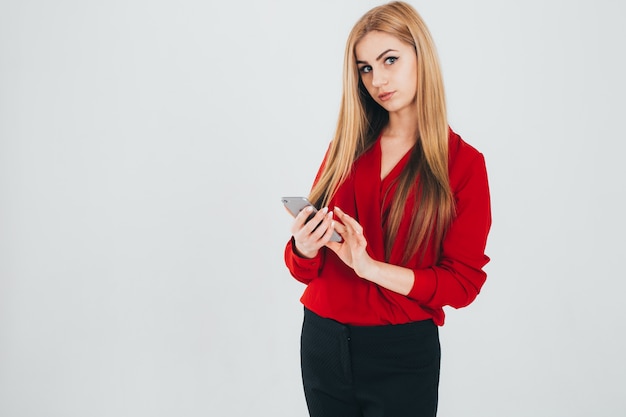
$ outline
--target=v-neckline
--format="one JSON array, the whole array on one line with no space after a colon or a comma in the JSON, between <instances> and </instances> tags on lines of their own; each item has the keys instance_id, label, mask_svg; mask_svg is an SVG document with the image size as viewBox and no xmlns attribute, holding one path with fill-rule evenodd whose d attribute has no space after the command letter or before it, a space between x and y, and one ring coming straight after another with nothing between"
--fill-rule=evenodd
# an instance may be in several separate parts
<instances>
[{"instance_id":1,"label":"v-neckline","mask_svg":"<svg viewBox=\"0 0 626 417\"><path fill-rule=\"evenodd\" d=\"M406 152L383 178L382 175L382 156L381 137L379 137L376 143L377 157L378 163L377 172L377 176L381 185L384 185L395 179L400 173L406 164L410 156L411 152L413 148L409 148Z\"/></svg>"}]
</instances>

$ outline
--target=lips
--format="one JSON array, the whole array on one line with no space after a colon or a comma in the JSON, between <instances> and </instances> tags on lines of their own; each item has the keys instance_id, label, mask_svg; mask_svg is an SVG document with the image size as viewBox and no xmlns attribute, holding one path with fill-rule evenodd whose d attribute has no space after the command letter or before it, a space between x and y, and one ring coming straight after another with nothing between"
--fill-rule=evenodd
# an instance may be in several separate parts
<instances>
[{"instance_id":1,"label":"lips","mask_svg":"<svg viewBox=\"0 0 626 417\"><path fill-rule=\"evenodd\" d=\"M378 95L379 100L383 101L387 101L388 100L394 95L395 91L390 91L392 92L384 92Z\"/></svg>"}]
</instances>

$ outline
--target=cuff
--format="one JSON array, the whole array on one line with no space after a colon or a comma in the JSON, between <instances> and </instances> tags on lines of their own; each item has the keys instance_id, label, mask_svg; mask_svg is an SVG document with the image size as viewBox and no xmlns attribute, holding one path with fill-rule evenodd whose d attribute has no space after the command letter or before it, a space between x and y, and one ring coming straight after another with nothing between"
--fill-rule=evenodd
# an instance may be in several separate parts
<instances>
[{"instance_id":1,"label":"cuff","mask_svg":"<svg viewBox=\"0 0 626 417\"><path fill-rule=\"evenodd\" d=\"M322 264L323 256L323 250L322 248L314 258L305 258L299 255L295 249L295 243L293 237L288 243L285 252L285 257L290 268L295 275L310 278L316 277Z\"/></svg>"},{"instance_id":2,"label":"cuff","mask_svg":"<svg viewBox=\"0 0 626 417\"><path fill-rule=\"evenodd\" d=\"M430 302L433 298L437 287L437 276L434 270L429 268L429 269L414 270L414 282L411 290L407 296L423 304Z\"/></svg>"}]
</instances>

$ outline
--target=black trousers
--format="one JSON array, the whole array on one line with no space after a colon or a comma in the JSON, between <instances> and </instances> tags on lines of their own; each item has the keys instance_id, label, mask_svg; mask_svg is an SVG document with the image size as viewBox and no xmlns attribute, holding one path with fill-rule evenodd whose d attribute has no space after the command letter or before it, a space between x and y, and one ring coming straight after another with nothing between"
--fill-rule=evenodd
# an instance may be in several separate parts
<instances>
[{"instance_id":1,"label":"black trousers","mask_svg":"<svg viewBox=\"0 0 626 417\"><path fill-rule=\"evenodd\" d=\"M441 353L437 326L430 320L398 325L372 326L349 326L319 316L305 308L301 340L301 362L304 390L310 417L436 417Z\"/></svg>"}]
</instances>

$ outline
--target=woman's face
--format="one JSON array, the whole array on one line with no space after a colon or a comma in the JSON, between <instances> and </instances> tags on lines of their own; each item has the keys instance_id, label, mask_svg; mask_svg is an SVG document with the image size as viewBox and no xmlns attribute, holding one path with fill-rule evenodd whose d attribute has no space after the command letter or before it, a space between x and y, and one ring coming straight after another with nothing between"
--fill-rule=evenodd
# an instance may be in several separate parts
<instances>
[{"instance_id":1,"label":"woman's face","mask_svg":"<svg viewBox=\"0 0 626 417\"><path fill-rule=\"evenodd\" d=\"M417 86L417 59L415 51L411 45L400 40L394 36L380 31L370 31L356 45L355 49L356 61L362 82L373 99L380 105L389 112L397 112L415 105Z\"/></svg>"}]
</instances>

